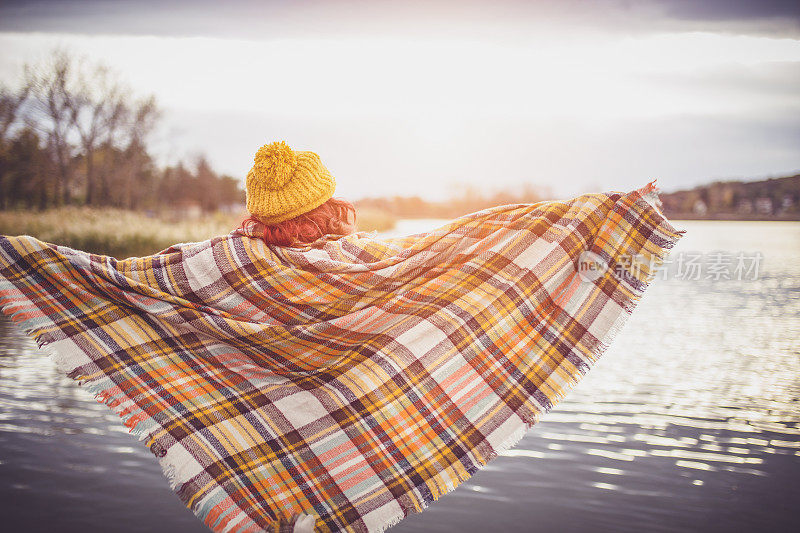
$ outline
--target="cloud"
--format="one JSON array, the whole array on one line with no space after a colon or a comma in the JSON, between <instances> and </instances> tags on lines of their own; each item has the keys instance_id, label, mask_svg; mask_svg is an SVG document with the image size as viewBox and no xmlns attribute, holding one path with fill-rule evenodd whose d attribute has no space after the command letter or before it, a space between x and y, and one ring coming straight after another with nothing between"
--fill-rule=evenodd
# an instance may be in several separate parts
<instances>
[{"instance_id":1,"label":"cloud","mask_svg":"<svg viewBox=\"0 0 800 533\"><path fill-rule=\"evenodd\" d=\"M666 15L674 18L686 20L753 20L776 19L782 18L796 21L800 19L800 3L794 0L705 0L701 1L691 0L656 0L662 6Z\"/></svg>"},{"instance_id":2,"label":"cloud","mask_svg":"<svg viewBox=\"0 0 800 533\"><path fill-rule=\"evenodd\" d=\"M374 0L315 0L301 3L236 0L221 2L208 0L167 2L151 0L131 1L87 0L80 2L66 2L59 0L7 0L0 5L0 30L109 34L207 36L256 39L311 36L395 35L506 40L523 39L532 33L544 34L574 29L636 34L660 31L712 31L734 33L800 36L800 4L795 0L642 0L635 2L624 0L551 0L547 1L499 0L492 2L472 0L439 0L396 2L382 2Z\"/></svg>"},{"instance_id":3,"label":"cloud","mask_svg":"<svg viewBox=\"0 0 800 533\"><path fill-rule=\"evenodd\" d=\"M19 63L60 43L124 70L124 74L140 92L155 92L163 106L221 109L302 116L409 118L442 123L459 116L519 116L523 117L582 116L595 120L694 113L736 113L797 102L796 65L800 65L800 43L787 40L707 34L676 34L621 38L577 38L553 40L544 38L513 45L460 40L406 40L398 38L303 39L260 41L140 36L76 36L0 33L0 46L10 53L0 58L0 75L15 76ZM782 87L791 84L782 94L769 86ZM715 82L705 79L713 75L720 78Z\"/></svg>"},{"instance_id":4,"label":"cloud","mask_svg":"<svg viewBox=\"0 0 800 533\"><path fill-rule=\"evenodd\" d=\"M433 198L450 195L460 184L511 188L527 183L548 186L562 196L593 190L633 188L656 176L665 191L695 185L711 178L750 177L797 172L800 162L800 40L696 32L622 34L585 31L551 24L547 34L532 33L517 41L490 41L468 38L384 35L324 36L258 39L94 34L0 33L0 78L9 81L18 75L22 62L34 59L59 42L119 69L139 94L154 92L167 113L153 146L166 163L204 151L217 169L237 177L244 177L256 148L267 141L282 139L299 148L317 151L337 177L341 194L353 198L366 195L417 194ZM660 3L632 4L654 10Z\"/></svg>"}]
</instances>

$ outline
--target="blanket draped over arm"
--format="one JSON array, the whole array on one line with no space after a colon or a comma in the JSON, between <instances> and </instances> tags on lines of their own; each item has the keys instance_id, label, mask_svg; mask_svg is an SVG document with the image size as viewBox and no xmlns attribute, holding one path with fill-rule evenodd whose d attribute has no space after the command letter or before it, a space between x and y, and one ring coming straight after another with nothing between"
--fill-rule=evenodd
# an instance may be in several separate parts
<instances>
[{"instance_id":1,"label":"blanket draped over arm","mask_svg":"<svg viewBox=\"0 0 800 533\"><path fill-rule=\"evenodd\" d=\"M587 194L571 200L497 207L465 216L429 233L385 240L362 234L323 240L303 248L280 248L237 232L202 242L177 245L153 256L119 260L41 242L31 237L0 238L0 306L41 346L46 346L61 369L112 408L158 458L172 487L187 506L214 531L290 531L301 515L309 515L317 531L381 531L458 486L500 452L512 445L592 367L627 319L668 250L682 235L662 215L653 183L630 193Z\"/></svg>"}]
</instances>

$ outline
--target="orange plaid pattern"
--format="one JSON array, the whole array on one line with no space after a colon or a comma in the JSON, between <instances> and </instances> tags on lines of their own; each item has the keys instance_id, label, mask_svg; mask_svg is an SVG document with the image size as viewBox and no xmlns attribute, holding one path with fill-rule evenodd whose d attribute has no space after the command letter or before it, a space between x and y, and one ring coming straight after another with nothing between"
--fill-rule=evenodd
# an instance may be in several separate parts
<instances>
[{"instance_id":1,"label":"orange plaid pattern","mask_svg":"<svg viewBox=\"0 0 800 533\"><path fill-rule=\"evenodd\" d=\"M512 445L587 372L628 317L667 251L681 236L660 213L653 184L629 193L588 194L568 201L497 207L462 217L430 233L382 240L361 234L319 241L303 249L271 247L238 231L203 242L177 245L153 256L118 260L41 242L28 236L0 238L0 306L42 345L49 344L60 367L118 413L126 424L156 455L178 496L214 531L289 531L300 515L315 521L317 531L380 531L456 487L503 449ZM593 276L581 276L580 258L591 252ZM640 257L635 269L622 258Z\"/></svg>"}]
</instances>

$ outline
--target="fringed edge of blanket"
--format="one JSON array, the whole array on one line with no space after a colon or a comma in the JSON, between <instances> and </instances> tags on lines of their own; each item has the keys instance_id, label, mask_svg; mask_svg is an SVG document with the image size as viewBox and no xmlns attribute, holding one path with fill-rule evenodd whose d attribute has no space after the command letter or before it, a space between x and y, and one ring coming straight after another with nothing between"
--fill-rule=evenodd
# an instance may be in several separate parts
<instances>
[{"instance_id":1,"label":"fringed edge of blanket","mask_svg":"<svg viewBox=\"0 0 800 533\"><path fill-rule=\"evenodd\" d=\"M447 488L444 492L422 501L421 506L405 509L403 513L390 518L374 532L383 533L392 526L396 525L412 513L420 513L442 496L448 494L470 479L476 472L484 468L490 462L516 446L533 426L537 424L543 415L553 409L583 378L610 346L624 327L654 277L654 273L650 272L647 279L638 288L622 307L623 311L604 336L598 340L588 353L588 365L576 366L577 370L552 397L547 397L550 401L540 409L530 408L527 413L517 412L524 423L515 430L498 446L493 449L487 445L471 451L477 463L474 467L456 475L454 480L452 471L441 472L432 478L439 485ZM662 212L656 181L652 181L643 187L625 195L620 199L629 198L641 207L645 203L652 209L655 228L664 233L664 241L655 252L655 265L661 265L685 231L676 229Z\"/></svg>"},{"instance_id":2,"label":"fringed edge of blanket","mask_svg":"<svg viewBox=\"0 0 800 533\"><path fill-rule=\"evenodd\" d=\"M133 402L124 400L114 396L113 391L116 386L112 380L105 376L89 379L77 373L79 368L87 362L86 357L79 348L67 345L57 346L58 342L51 339L46 332L47 324L42 322L42 316L32 316L28 309L19 309L18 299L14 299L8 296L0 296L0 311L11 319L26 335L34 340L40 350L44 351L60 372L78 383L81 388L93 396L96 401L105 405L121 418L122 423L138 441L146 441L146 445L156 457L171 489L176 492L179 484L176 480L176 471L180 466L166 459L151 435L156 431L154 420ZM0 278L0 289L4 295L17 290L8 280ZM195 512L200 519L205 518Z\"/></svg>"},{"instance_id":3,"label":"fringed edge of blanket","mask_svg":"<svg viewBox=\"0 0 800 533\"><path fill-rule=\"evenodd\" d=\"M59 371L75 381L95 398L98 402L106 405L120 417L125 427L140 440L145 440L147 435L139 428L139 422L146 418L141 416L142 410L138 408L129 409L109 392L116 386L109 377L100 377L92 379L87 379L83 376L76 374L78 368L86 363L86 357L80 349L63 346L58 347L54 346L57 342L49 338L46 332L42 331L46 326L42 324L37 324L37 317L30 316L30 313L23 309L11 310L17 305L0 295L0 311L11 319L26 335L34 340L40 350L46 353L56 366ZM5 285L13 287L7 280L0 279L0 286Z\"/></svg>"},{"instance_id":4,"label":"fringed edge of blanket","mask_svg":"<svg viewBox=\"0 0 800 533\"><path fill-rule=\"evenodd\" d=\"M177 493L179 488L175 473L181 467L167 458L166 453L152 436L157 430L154 420L132 402L125 402L113 396L114 383L107 377L88 379L75 373L87 357L76 347L67 346L53 347L53 342L41 331L44 326L35 322L41 317L25 316L25 310L10 311L14 304L9 298L0 296L0 310L9 317L48 354L60 371L75 380L100 402L106 405L121 418L123 423L139 441L147 441L146 445L157 458L171 489ZM580 382L583 377L607 349L621 330L652 280L652 276L633 293L624 306L622 312L603 338L598 341L588 354L589 364L585 366L577 366L577 370L541 409L529 409L527 413L519 413L524 424L512 432L500 445L493 449L487 445L472 451L477 464L465 471L445 470L432 478L444 491L422 501L421 505L405 508L403 513L389 518L374 531L380 533L397 524L411 513L421 512L442 496L451 492L488 464L492 460L518 444L528 431L570 391ZM624 197L646 203L653 209L656 228L664 233L664 241L655 254L658 263L662 262L685 231L675 229L660 210L660 202L654 181ZM284 533L294 531L297 523L297 531L308 531L308 523L301 514L288 521L282 520L270 524L268 531ZM248 524L239 524L235 529L225 527L225 531L263 531L248 519ZM210 512L193 506L189 506L193 513L208 526L206 519ZM10 287L15 290L9 281L0 278L0 287Z\"/></svg>"}]
</instances>

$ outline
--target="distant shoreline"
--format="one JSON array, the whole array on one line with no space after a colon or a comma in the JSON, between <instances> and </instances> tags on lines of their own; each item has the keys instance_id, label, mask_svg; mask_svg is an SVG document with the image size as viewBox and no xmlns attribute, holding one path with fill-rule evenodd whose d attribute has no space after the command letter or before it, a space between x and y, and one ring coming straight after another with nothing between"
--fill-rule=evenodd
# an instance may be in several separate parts
<instances>
[{"instance_id":1,"label":"distant shoreline","mask_svg":"<svg viewBox=\"0 0 800 533\"><path fill-rule=\"evenodd\" d=\"M743 181L732 181L716 182L686 190L660 194L664 212L669 218L692 220L771 221L800 221L800 175L786 177L747 182Z\"/></svg>"},{"instance_id":2,"label":"distant shoreline","mask_svg":"<svg viewBox=\"0 0 800 533\"><path fill-rule=\"evenodd\" d=\"M690 221L701 220L724 221L769 221L792 222L800 221L800 214L796 213L781 215L760 215L732 213L717 213L710 215L699 215L695 213L675 213L665 212L665 215L671 220L686 220Z\"/></svg>"}]
</instances>

